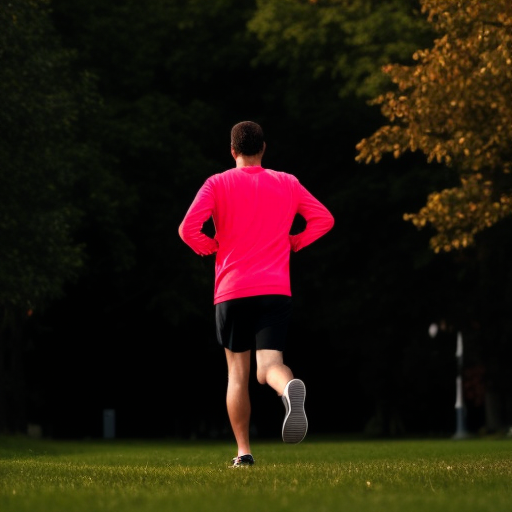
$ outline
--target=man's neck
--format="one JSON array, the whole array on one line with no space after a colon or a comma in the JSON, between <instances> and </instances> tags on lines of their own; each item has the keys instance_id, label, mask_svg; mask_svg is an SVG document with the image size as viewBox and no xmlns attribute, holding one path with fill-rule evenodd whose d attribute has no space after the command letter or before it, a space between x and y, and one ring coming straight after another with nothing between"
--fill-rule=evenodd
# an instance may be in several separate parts
<instances>
[{"instance_id":1,"label":"man's neck","mask_svg":"<svg viewBox=\"0 0 512 512\"><path fill-rule=\"evenodd\" d=\"M243 155L237 155L236 160L236 166L237 168L253 166L261 166L261 162L262 160L261 155L253 155L249 156Z\"/></svg>"}]
</instances>

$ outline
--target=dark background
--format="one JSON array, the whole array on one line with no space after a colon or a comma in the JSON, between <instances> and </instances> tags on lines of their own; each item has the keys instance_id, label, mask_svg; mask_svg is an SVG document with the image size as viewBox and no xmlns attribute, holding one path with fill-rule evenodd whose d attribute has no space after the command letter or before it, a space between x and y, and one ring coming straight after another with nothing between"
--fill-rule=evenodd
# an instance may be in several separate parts
<instances>
[{"instance_id":1,"label":"dark background","mask_svg":"<svg viewBox=\"0 0 512 512\"><path fill-rule=\"evenodd\" d=\"M232 124L249 119L262 123L268 143L263 165L292 173L333 212L336 224L330 233L290 259L295 310L285 360L307 385L307 408L311 434L363 433L374 436L423 435L449 436L455 432L456 335L463 333L466 418L468 430L476 434L499 432L512 422L510 394L511 223L507 219L480 236L477 246L457 253L435 254L429 248L430 229L419 231L402 216L420 209L429 193L456 183L456 171L429 164L418 154L385 159L377 165L355 164L356 144L384 123L377 109L368 105L365 80L381 68L375 54L392 59L386 45L401 36L404 51L425 46L432 38L427 29L415 30L420 17L408 2L380 2L382 19L367 46L353 44L340 27L332 26L322 47L312 34L296 47L282 40L271 54L263 52L264 42L248 24L262 7L251 1L163 2L52 0L49 16L51 36L61 48L74 51L69 73L91 73L95 103L87 112L74 141L82 148L74 163L83 170L73 189L73 201L84 213L73 237L84 246L84 265L77 279L64 283L62 295L34 309L23 330L23 394L4 406L3 430L22 431L27 423L41 425L43 435L59 438L102 437L104 409L115 409L117 437L230 437L225 405L226 363L215 338L213 299L213 258L198 258L179 238L177 228L196 192L208 176L232 166L228 137ZM278 438L284 408L274 391L251 382L254 435ZM408 13L411 31L401 30L384 6ZM361 33L370 30L362 10L352 27ZM446 325L435 338L428 336L431 323ZM340 55L347 60L341 72L331 71ZM359 72L365 55L373 65L368 73Z\"/></svg>"}]
</instances>

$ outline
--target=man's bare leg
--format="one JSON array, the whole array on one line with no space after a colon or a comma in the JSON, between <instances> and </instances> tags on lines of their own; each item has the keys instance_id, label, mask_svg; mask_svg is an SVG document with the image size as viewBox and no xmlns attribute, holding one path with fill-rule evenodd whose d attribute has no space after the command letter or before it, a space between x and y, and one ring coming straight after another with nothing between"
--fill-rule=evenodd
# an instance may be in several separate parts
<instances>
[{"instance_id":1,"label":"man's bare leg","mask_svg":"<svg viewBox=\"0 0 512 512\"><path fill-rule=\"evenodd\" d=\"M304 406L306 391L303 381L294 378L290 368L283 363L283 359L282 352L274 350L258 350L256 354L257 366L257 376L259 384L267 384L273 388L282 398L286 411L285 417L282 430L283 441L287 443L300 443L304 438L308 429L308 424Z\"/></svg>"},{"instance_id":2,"label":"man's bare leg","mask_svg":"<svg viewBox=\"0 0 512 512\"><path fill-rule=\"evenodd\" d=\"M283 363L283 353L276 350L259 350L256 352L257 372L257 379L260 384L267 384L276 391L279 396L281 396L288 382L294 378L291 369Z\"/></svg>"},{"instance_id":3,"label":"man's bare leg","mask_svg":"<svg viewBox=\"0 0 512 512\"><path fill-rule=\"evenodd\" d=\"M249 434L250 425L251 405L249 393L250 357L252 352L248 351L238 353L225 349L228 371L228 381L226 399L227 410L233 432L238 448L238 456L247 454L251 454Z\"/></svg>"}]
</instances>

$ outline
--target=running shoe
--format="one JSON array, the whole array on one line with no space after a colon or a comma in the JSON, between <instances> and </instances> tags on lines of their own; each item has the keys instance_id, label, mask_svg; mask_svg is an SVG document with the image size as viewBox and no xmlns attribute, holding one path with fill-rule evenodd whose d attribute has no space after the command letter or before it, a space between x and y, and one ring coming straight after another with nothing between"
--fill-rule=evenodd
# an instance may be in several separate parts
<instances>
[{"instance_id":1,"label":"running shoe","mask_svg":"<svg viewBox=\"0 0 512 512\"><path fill-rule=\"evenodd\" d=\"M255 461L252 455L250 454L245 454L247 455L238 456L233 458L232 461L232 467L237 467L250 466L254 465Z\"/></svg>"},{"instance_id":2,"label":"running shoe","mask_svg":"<svg viewBox=\"0 0 512 512\"><path fill-rule=\"evenodd\" d=\"M304 438L307 432L308 427L308 423L304 408L306 392L305 386L302 380L298 379L292 379L286 386L282 398L286 411L282 429L282 438L285 443L300 443Z\"/></svg>"}]
</instances>

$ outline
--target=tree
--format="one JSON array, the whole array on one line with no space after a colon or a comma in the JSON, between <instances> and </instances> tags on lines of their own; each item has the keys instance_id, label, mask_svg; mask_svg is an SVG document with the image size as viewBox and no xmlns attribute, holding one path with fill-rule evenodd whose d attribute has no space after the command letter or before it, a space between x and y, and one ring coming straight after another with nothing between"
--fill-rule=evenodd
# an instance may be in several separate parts
<instances>
[{"instance_id":1,"label":"tree","mask_svg":"<svg viewBox=\"0 0 512 512\"><path fill-rule=\"evenodd\" d=\"M4 131L0 143L0 220L1 232L0 255L0 305L11 305L28 309L60 295L64 282L76 275L81 264L80 255L81 248L72 241L71 233L79 218L79 213L70 200L73 187L79 175L79 169L71 164L77 150L69 141L74 138L77 124L83 113L82 104L90 99L87 89L87 76L76 82L69 72L71 55L58 46L45 12L45 1L29 2L16 1L2 4L0 11L2 30L0 37L0 122Z\"/></svg>"},{"instance_id":2,"label":"tree","mask_svg":"<svg viewBox=\"0 0 512 512\"><path fill-rule=\"evenodd\" d=\"M286 69L292 80L317 80L324 79L337 85L338 95L344 97L351 96L366 97L377 94L388 80L380 71L381 66L394 61L404 62L410 60L410 56L418 43L430 39L429 27L419 15L417 2L398 0L388 0L384 2L377 0L286 0L282 1L268 0L258 0L255 14L247 27L256 34L261 44L261 49L255 62L276 64L277 69Z\"/></svg>"},{"instance_id":3,"label":"tree","mask_svg":"<svg viewBox=\"0 0 512 512\"><path fill-rule=\"evenodd\" d=\"M323 197L333 212L336 222L332 235L313 250L292 258L292 272L297 272L295 301L308 303L308 319L295 334L293 349L304 340L322 339L330 354L328 365L336 379L335 387L351 389L347 420L361 423L368 414L389 416L392 424L400 413L407 429L411 427L410 418L421 412L409 397L417 392L426 398L431 390L429 379L421 381L410 378L413 373L401 365L401 360L414 344L421 346L430 320L455 302L457 273L448 257L436 257L427 249L428 232L414 238L411 227L402 221L402 213L421 206L425 194L447 180L431 172L416 156L402 159L399 164L368 167L363 172L353 160L355 144L371 126L377 127L380 120L373 116L365 100L388 85L388 77L381 73L380 67L391 62L413 63L412 54L415 49L432 41L432 33L426 20L420 16L419 3L407 1L285 1L259 0L257 12L248 27L259 37L263 50L255 61L274 68L272 79L276 85L275 104L283 114L272 118L268 126L281 125L277 139L280 152L297 160L284 162ZM382 424L383 431L393 426ZM323 297L316 302L309 297Z\"/></svg>"},{"instance_id":4,"label":"tree","mask_svg":"<svg viewBox=\"0 0 512 512\"><path fill-rule=\"evenodd\" d=\"M396 85L396 89L379 96L370 103L380 106L389 123L358 143L356 161L368 163L380 161L384 154L392 154L396 159L408 151L422 151L427 157L428 162L436 162L456 170L460 179L459 185L429 194L425 206L416 213L405 213L404 217L420 229L430 223L436 231L429 244L437 252L463 248L474 244L476 235L512 213L512 153L510 145L512 138L512 4L507 0L422 0L422 10L438 36L432 48L416 51L412 57L418 62L412 65L391 64L383 67L384 71Z\"/></svg>"},{"instance_id":5,"label":"tree","mask_svg":"<svg viewBox=\"0 0 512 512\"><path fill-rule=\"evenodd\" d=\"M92 76L73 72L73 54L63 49L48 17L47 2L40 0L30 1L14 0L0 4L0 123L2 130L0 143L0 429L20 430L26 427L26 384L24 363L29 345L24 330L32 312L44 309L53 300L63 295L65 285L77 277L83 265L83 248L72 236L81 219L81 212L74 202L76 189L85 167L83 163L92 155L79 137L86 114L95 109L96 101Z\"/></svg>"}]
</instances>

